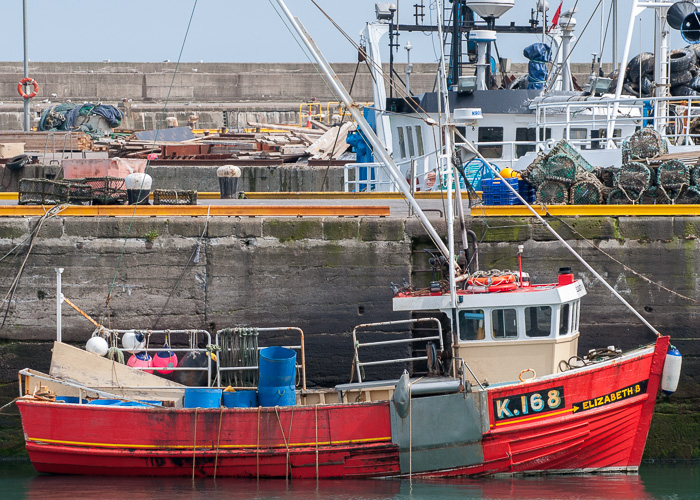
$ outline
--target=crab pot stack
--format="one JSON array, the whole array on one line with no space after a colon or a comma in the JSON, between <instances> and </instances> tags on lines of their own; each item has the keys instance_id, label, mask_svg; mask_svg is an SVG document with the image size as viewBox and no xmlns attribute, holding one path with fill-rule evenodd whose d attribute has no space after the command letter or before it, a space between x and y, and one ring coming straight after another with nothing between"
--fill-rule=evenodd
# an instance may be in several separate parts
<instances>
[{"instance_id":1,"label":"crab pot stack","mask_svg":"<svg viewBox=\"0 0 700 500\"><path fill-rule=\"evenodd\" d=\"M675 50L670 53L670 91L672 96L691 96L700 95L700 72L698 68L698 55L700 55L700 45L691 45L684 48ZM644 97L650 97L653 91L654 69L655 62L653 54L646 52L637 55L631 59L626 68L625 77L623 88L626 94Z\"/></svg>"},{"instance_id":2,"label":"crab pot stack","mask_svg":"<svg viewBox=\"0 0 700 500\"><path fill-rule=\"evenodd\" d=\"M535 202L545 204L568 204L571 197L571 188L579 182L585 181L590 182L590 175L595 169L572 147L564 139L554 146L548 154L538 156L528 168L522 174L524 180L537 189ZM587 187L582 185L576 192L588 192Z\"/></svg>"}]
</instances>

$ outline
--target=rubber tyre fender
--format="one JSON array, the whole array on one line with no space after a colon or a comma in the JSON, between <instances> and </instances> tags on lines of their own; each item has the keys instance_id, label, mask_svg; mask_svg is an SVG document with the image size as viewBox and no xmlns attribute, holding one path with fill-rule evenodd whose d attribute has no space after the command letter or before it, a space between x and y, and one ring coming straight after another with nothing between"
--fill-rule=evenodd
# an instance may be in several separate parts
<instances>
[{"instance_id":1,"label":"rubber tyre fender","mask_svg":"<svg viewBox=\"0 0 700 500\"><path fill-rule=\"evenodd\" d=\"M645 75L653 72L654 66L654 58L653 54L646 52L637 55L631 59L626 68L626 79L635 83L639 81L640 69L641 67L641 74Z\"/></svg>"},{"instance_id":2,"label":"rubber tyre fender","mask_svg":"<svg viewBox=\"0 0 700 500\"><path fill-rule=\"evenodd\" d=\"M695 51L687 48L674 50L670 54L670 70L671 74L683 72L687 71L697 60Z\"/></svg>"},{"instance_id":3,"label":"rubber tyre fender","mask_svg":"<svg viewBox=\"0 0 700 500\"><path fill-rule=\"evenodd\" d=\"M7 168L12 171L16 171L20 170L27 164L29 160L29 156L25 155L19 155L10 159L6 164Z\"/></svg>"},{"instance_id":4,"label":"rubber tyre fender","mask_svg":"<svg viewBox=\"0 0 700 500\"><path fill-rule=\"evenodd\" d=\"M693 80L693 76L690 71L685 71L676 73L672 73L670 77L670 83L671 87L674 87L688 84Z\"/></svg>"},{"instance_id":5,"label":"rubber tyre fender","mask_svg":"<svg viewBox=\"0 0 700 500\"><path fill-rule=\"evenodd\" d=\"M686 85L682 85L680 86L671 88L671 94L674 96L695 96L699 95L697 91Z\"/></svg>"},{"instance_id":6,"label":"rubber tyre fender","mask_svg":"<svg viewBox=\"0 0 700 500\"><path fill-rule=\"evenodd\" d=\"M695 90L700 90L700 76L695 76L688 84L688 86Z\"/></svg>"},{"instance_id":7,"label":"rubber tyre fender","mask_svg":"<svg viewBox=\"0 0 700 500\"><path fill-rule=\"evenodd\" d=\"M653 81L648 77L647 76L643 76L641 82L641 91L643 95L650 96L652 92L653 86Z\"/></svg>"}]
</instances>

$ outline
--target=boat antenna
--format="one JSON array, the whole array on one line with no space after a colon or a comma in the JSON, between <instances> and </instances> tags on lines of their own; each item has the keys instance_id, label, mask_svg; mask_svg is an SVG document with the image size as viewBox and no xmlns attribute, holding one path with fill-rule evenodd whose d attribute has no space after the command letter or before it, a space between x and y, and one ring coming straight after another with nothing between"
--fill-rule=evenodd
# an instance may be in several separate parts
<instances>
[{"instance_id":1,"label":"boat antenna","mask_svg":"<svg viewBox=\"0 0 700 500\"><path fill-rule=\"evenodd\" d=\"M362 105L353 100L328 62L320 51L300 20L292 14L283 0L275 0L278 5L306 47L313 56L325 78L336 94L343 102L348 110L360 127L373 148L375 155L379 158L388 174L402 193L406 198L436 246L445 257L449 258L450 252L411 193L407 182L391 157L387 153L376 134L365 118L360 110Z\"/></svg>"},{"instance_id":2,"label":"boat antenna","mask_svg":"<svg viewBox=\"0 0 700 500\"><path fill-rule=\"evenodd\" d=\"M630 304L579 254L568 244L524 198L518 193L517 189L513 188L489 162L481 155L476 147L458 131L455 131L463 142L462 146L485 163L494 175L503 181L503 183L520 201L525 206L566 249L573 255L617 298L646 326L658 337L662 334L657 330Z\"/></svg>"}]
</instances>

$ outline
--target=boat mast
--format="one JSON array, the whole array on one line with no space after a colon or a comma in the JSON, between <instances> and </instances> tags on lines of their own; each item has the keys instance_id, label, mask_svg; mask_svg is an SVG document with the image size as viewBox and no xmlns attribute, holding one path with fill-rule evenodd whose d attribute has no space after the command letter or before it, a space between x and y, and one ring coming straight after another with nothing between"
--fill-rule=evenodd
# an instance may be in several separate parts
<instances>
[{"instance_id":1,"label":"boat mast","mask_svg":"<svg viewBox=\"0 0 700 500\"><path fill-rule=\"evenodd\" d=\"M439 102L438 115L440 140L441 148L439 157L440 172L446 172L447 204L446 210L448 245L449 251L448 259L451 265L448 266L449 272L450 297L451 307L454 311L457 303L454 259L454 219L453 188L453 168L452 155L453 151L450 122L450 108L444 45L440 43L441 50L440 54L439 77ZM438 35L439 40L443 40L443 0L437 0L437 13ZM444 116L445 124L441 123Z\"/></svg>"},{"instance_id":2,"label":"boat mast","mask_svg":"<svg viewBox=\"0 0 700 500\"><path fill-rule=\"evenodd\" d=\"M353 100L328 62L318 48L298 18L294 17L283 0L275 0L307 48L312 54L325 78L334 91L343 102L353 118L359 125L373 149L375 155L379 158L387 172L409 203L418 217L431 238L442 254L449 259L450 252L411 193L407 182L394 162L387 152L372 128L366 120L360 110L362 106ZM455 262L451 260L450 268Z\"/></svg>"}]
</instances>

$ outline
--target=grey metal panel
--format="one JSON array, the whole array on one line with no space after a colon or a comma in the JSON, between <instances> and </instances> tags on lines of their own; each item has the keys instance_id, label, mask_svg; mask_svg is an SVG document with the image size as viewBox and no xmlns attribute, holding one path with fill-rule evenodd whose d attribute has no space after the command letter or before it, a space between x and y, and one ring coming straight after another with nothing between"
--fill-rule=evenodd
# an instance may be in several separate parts
<instances>
[{"instance_id":1,"label":"grey metal panel","mask_svg":"<svg viewBox=\"0 0 700 500\"><path fill-rule=\"evenodd\" d=\"M392 443L399 445L400 467L402 475L410 470L415 473L446 469L483 463L483 451L481 442L484 416L481 410L481 395L472 393L465 394L459 393L446 395L412 398L409 416L402 420L391 403ZM488 412L485 417L488 421Z\"/></svg>"},{"instance_id":2,"label":"grey metal panel","mask_svg":"<svg viewBox=\"0 0 700 500\"><path fill-rule=\"evenodd\" d=\"M179 142L192 139L195 137L190 127L177 127L173 128L166 128L158 130L151 130L135 132L136 139L143 141L149 141L156 140L164 142Z\"/></svg>"}]
</instances>

